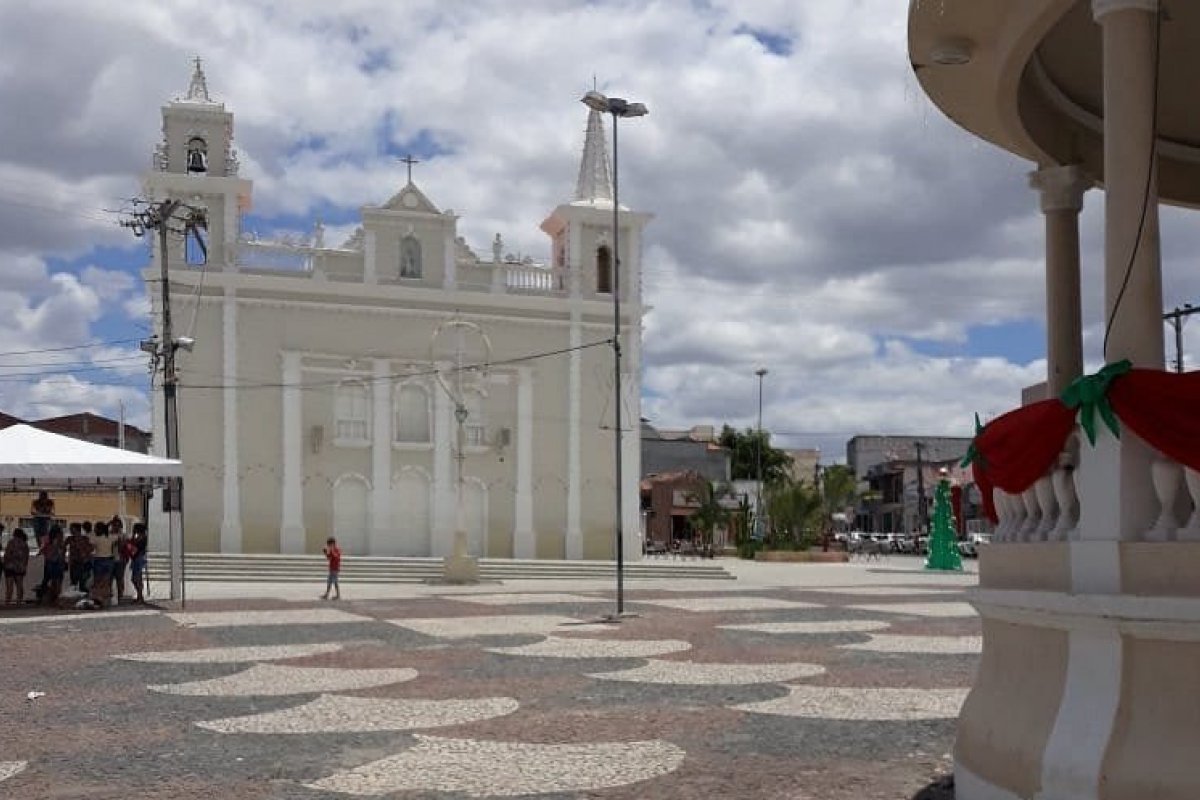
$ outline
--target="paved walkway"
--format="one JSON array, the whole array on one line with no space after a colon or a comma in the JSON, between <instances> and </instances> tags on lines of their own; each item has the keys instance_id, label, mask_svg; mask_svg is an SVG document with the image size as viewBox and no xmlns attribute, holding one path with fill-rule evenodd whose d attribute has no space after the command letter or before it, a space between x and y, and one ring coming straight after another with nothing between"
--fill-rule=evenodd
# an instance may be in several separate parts
<instances>
[{"instance_id":1,"label":"paved walkway","mask_svg":"<svg viewBox=\"0 0 1200 800\"><path fill-rule=\"evenodd\" d=\"M683 798L716 797L829 800L908 799L948 766L956 715L973 677L980 645L978 622L961 591L975 576L925 573L916 559L893 558L883 563L807 566L731 562L737 582L639 582L628 587L628 608L640 615L612 625L598 621L614 604L608 582L527 582L469 587L348 585L342 602L317 601L320 586L195 584L186 610L0 617L0 716L8 725L0 759L0 796L58 799L127 793L143 798L437 798L538 796L546 798Z\"/></svg>"}]
</instances>

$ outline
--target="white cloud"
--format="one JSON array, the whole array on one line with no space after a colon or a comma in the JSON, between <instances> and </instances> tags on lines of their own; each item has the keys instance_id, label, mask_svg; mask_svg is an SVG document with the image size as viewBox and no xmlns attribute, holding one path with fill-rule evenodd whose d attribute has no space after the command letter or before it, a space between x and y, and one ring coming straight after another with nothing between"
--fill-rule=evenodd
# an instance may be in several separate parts
<instances>
[{"instance_id":1,"label":"white cloud","mask_svg":"<svg viewBox=\"0 0 1200 800\"><path fill-rule=\"evenodd\" d=\"M579 1L348 0L335 6L322 2L108 3L51 1L0 5L0 108L20 110L0 118L0 312L11 322L0 333L0 349L90 341L104 311L125 313L134 337L150 313L139 287L90 254L77 275L56 275L49 258L76 258L96 245L135 247L104 211L132 195L160 134L159 105L186 88L191 54L204 55L211 91L235 112L244 175L255 180L255 214L312 217L319 206L349 209L388 198L403 180L403 168L389 154L413 149L423 156L414 177L435 203L461 213L460 233L482 254L498 231L509 249L544 257L549 247L537 224L573 188L585 114L577 99L596 77L601 89L647 102L651 115L621 127L622 200L657 215L646 235L644 293L648 304L644 365L648 413L664 425L751 420L757 364L771 366L766 412L777 430L847 434L868 430L968 432L973 410L994 413L1016 403L1020 386L1040 379L1042 361L964 356L972 327L1042 319L1044 312L1040 213L1023 174L1031 167L959 131L925 100L907 65L905 4L882 0L851 3ZM1189 266L1200 237L1183 212L1168 212L1163 220L1167 304L1200 296L1200 273ZM1084 215L1084 304L1089 360L1099 359L1101 201L1094 192ZM355 225L328 226L327 242L339 244ZM112 403L109 389L95 388L95 403Z\"/></svg>"}]
</instances>

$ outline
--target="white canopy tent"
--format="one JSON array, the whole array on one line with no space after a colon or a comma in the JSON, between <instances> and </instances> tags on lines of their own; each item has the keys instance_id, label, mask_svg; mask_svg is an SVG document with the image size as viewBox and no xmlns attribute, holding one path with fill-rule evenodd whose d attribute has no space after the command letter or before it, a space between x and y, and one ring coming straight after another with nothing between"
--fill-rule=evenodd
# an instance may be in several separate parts
<instances>
[{"instance_id":1,"label":"white canopy tent","mask_svg":"<svg viewBox=\"0 0 1200 800\"><path fill-rule=\"evenodd\" d=\"M182 462L91 443L49 432L24 424L16 424L0 431L0 488L25 491L47 488L72 488L151 489L183 476Z\"/></svg>"},{"instance_id":2,"label":"white canopy tent","mask_svg":"<svg viewBox=\"0 0 1200 800\"><path fill-rule=\"evenodd\" d=\"M39 429L25 424L16 424L0 431L0 491L79 490L139 491L148 493L183 478L183 462L88 442ZM171 530L168 537L171 569L171 598L183 600L183 559L182 520L174 513L169 515Z\"/></svg>"}]
</instances>

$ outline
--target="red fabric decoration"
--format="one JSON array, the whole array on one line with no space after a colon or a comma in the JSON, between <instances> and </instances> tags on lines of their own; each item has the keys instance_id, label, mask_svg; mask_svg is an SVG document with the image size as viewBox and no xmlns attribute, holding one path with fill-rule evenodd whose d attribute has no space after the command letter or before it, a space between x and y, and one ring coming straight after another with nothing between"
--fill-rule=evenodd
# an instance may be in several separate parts
<instances>
[{"instance_id":1,"label":"red fabric decoration","mask_svg":"<svg viewBox=\"0 0 1200 800\"><path fill-rule=\"evenodd\" d=\"M988 423L976 438L975 443L979 456L974 463L975 481L981 492L985 514L994 521L998 520L992 497L993 487L1016 495L1023 492L1048 471L1058 457L1075 425L1076 410L1069 409L1056 397L1011 411Z\"/></svg>"},{"instance_id":2,"label":"red fabric decoration","mask_svg":"<svg viewBox=\"0 0 1200 800\"><path fill-rule=\"evenodd\" d=\"M1200 372L1178 373L1138 368L1113 381L1109 389L1108 398L1120 421L1154 448L1170 458L1195 470L1200 470Z\"/></svg>"}]
</instances>

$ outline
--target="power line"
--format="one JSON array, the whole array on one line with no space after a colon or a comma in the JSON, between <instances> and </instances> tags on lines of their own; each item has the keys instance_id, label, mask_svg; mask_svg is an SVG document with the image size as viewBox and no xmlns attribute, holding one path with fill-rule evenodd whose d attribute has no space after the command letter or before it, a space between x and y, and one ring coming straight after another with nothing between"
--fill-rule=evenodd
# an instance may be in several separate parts
<instances>
[{"instance_id":1,"label":"power line","mask_svg":"<svg viewBox=\"0 0 1200 800\"><path fill-rule=\"evenodd\" d=\"M0 352L0 357L38 354L87 349L139 342L140 338L128 338L85 344L74 345L50 348L42 348L29 350Z\"/></svg>"}]
</instances>

